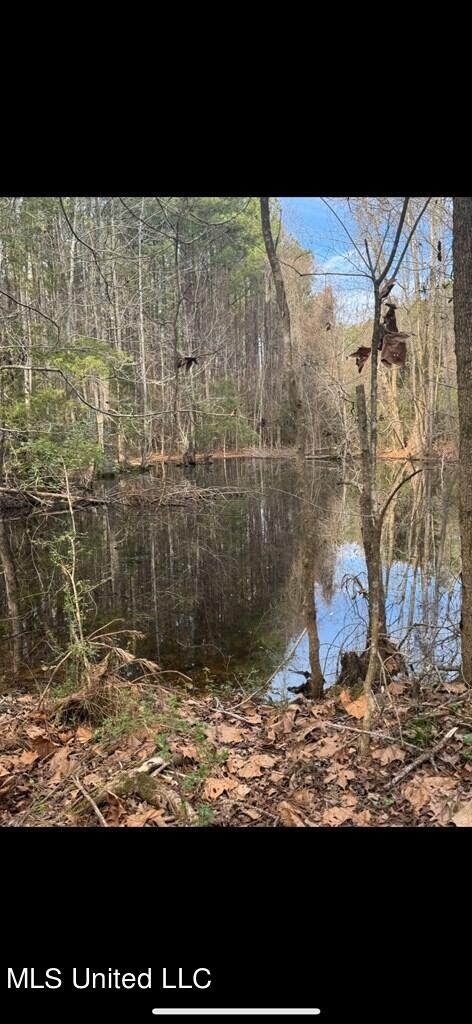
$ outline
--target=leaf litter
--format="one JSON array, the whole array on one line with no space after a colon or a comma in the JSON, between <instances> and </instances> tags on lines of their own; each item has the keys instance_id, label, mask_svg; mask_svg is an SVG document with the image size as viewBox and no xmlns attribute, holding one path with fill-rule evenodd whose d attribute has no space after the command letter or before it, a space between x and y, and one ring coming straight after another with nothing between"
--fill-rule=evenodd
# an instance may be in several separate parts
<instances>
[{"instance_id":1,"label":"leaf litter","mask_svg":"<svg viewBox=\"0 0 472 1024\"><path fill-rule=\"evenodd\" d=\"M100 826L97 809L108 827L188 827L197 824L248 827L340 827L403 826L468 827L472 826L471 751L472 690L422 687L423 712L417 700L408 701L408 680L389 684L388 692L403 700L381 702L373 716L370 757L362 759L359 747L363 698L351 700L348 690L315 703L300 695L291 705L278 707L247 699L236 722L237 704L193 697L152 686L154 723L118 736L108 736L83 721L69 728L56 725L53 714L34 697L11 694L0 702L0 825ZM415 766L416 757L432 748L458 720L462 723L446 748ZM426 747L414 742L416 723L424 713L432 724ZM91 801L84 799L74 779L78 778Z\"/></svg>"}]
</instances>

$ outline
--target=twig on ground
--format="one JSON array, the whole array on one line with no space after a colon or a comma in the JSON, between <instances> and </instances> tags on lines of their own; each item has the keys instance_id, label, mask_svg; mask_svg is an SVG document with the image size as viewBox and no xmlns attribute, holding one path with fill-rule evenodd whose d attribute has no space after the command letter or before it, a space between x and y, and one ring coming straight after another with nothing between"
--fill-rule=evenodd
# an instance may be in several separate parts
<instances>
[{"instance_id":1,"label":"twig on ground","mask_svg":"<svg viewBox=\"0 0 472 1024\"><path fill-rule=\"evenodd\" d=\"M74 781L76 785L85 798L92 807L100 823L104 827L108 827L108 825L97 805L80 781L78 777L74 777Z\"/></svg>"},{"instance_id":2,"label":"twig on ground","mask_svg":"<svg viewBox=\"0 0 472 1024\"><path fill-rule=\"evenodd\" d=\"M386 787L388 789L395 785L414 770L421 764L428 760L434 761L434 756L443 749L458 730L458 726L455 726L447 732L443 738L431 749L426 751L417 758L409 765L398 773Z\"/></svg>"}]
</instances>

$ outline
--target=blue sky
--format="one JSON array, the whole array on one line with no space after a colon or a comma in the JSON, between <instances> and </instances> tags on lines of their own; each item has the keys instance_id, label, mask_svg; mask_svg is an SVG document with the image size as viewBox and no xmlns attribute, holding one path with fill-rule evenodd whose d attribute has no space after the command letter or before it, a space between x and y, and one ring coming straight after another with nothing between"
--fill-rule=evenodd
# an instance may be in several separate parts
<instances>
[{"instance_id":1,"label":"blue sky","mask_svg":"<svg viewBox=\"0 0 472 1024\"><path fill-rule=\"evenodd\" d=\"M355 255L348 237L333 213L328 208L320 197L279 197L282 209L284 226L302 245L313 252L317 270L323 275L313 278L315 289L330 284L339 294L340 318L350 322L365 319L371 309L372 295L369 282L361 277L341 277L343 272L355 273L356 268L351 262ZM343 210L342 216L347 228L354 230L347 210ZM336 207L337 199L327 199L331 206ZM330 276L338 272L341 276Z\"/></svg>"}]
</instances>

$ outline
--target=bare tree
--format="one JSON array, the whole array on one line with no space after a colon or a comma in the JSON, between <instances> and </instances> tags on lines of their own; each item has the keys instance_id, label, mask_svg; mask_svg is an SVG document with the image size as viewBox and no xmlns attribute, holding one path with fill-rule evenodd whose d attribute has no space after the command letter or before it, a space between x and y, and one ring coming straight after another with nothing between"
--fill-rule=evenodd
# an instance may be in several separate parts
<instances>
[{"instance_id":1,"label":"bare tree","mask_svg":"<svg viewBox=\"0 0 472 1024\"><path fill-rule=\"evenodd\" d=\"M462 661L463 675L468 683L472 684L472 197L455 197L453 211L453 262L454 282L453 286L454 304L455 347L456 351L459 416L460 494L460 522L462 569Z\"/></svg>"}]
</instances>

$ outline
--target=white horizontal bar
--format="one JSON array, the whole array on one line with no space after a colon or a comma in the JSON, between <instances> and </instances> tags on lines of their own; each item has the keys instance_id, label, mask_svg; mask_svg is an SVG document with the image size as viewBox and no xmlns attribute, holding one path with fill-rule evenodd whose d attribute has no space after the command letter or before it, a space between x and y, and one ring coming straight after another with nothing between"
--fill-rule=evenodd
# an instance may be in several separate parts
<instances>
[{"instance_id":1,"label":"white horizontal bar","mask_svg":"<svg viewBox=\"0 0 472 1024\"><path fill-rule=\"evenodd\" d=\"M265 1009L257 1008L250 1009L246 1008L235 1009L235 1008L218 1009L214 1008L195 1008L185 1009L173 1007L175 1008L154 1008L152 1012L157 1015L201 1015L205 1016L210 1015L282 1015L286 1016L297 1015L316 1015L321 1013L319 1008L304 1009L296 1008L291 1009L281 1008L269 1008Z\"/></svg>"}]
</instances>

